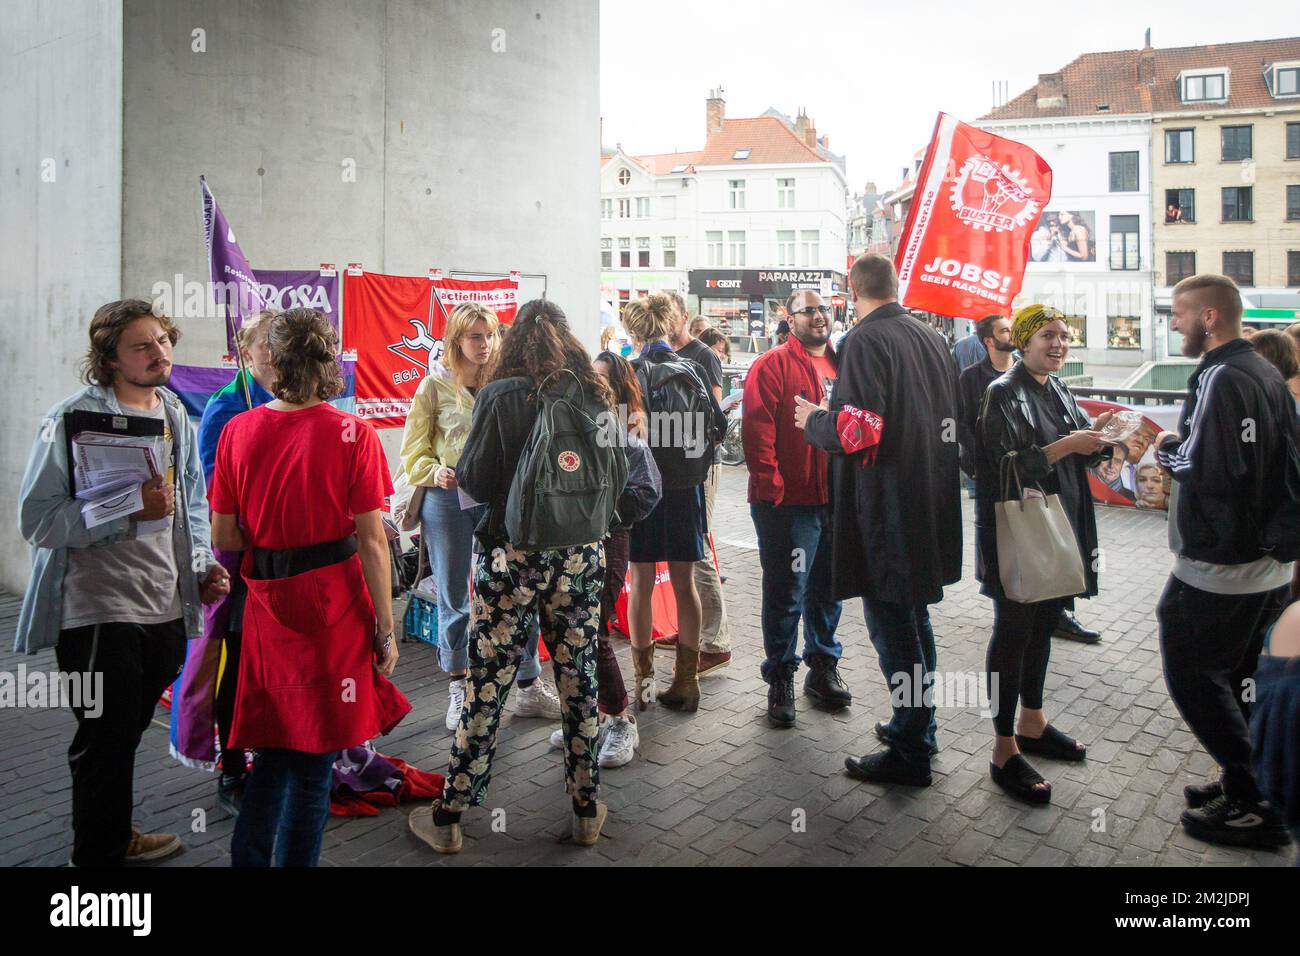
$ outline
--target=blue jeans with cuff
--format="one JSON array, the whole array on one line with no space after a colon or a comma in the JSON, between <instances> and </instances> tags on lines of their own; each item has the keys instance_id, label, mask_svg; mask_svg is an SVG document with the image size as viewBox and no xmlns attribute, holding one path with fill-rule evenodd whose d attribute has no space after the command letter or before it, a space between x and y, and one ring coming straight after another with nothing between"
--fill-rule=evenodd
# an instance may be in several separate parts
<instances>
[{"instance_id":1,"label":"blue jeans with cuff","mask_svg":"<svg viewBox=\"0 0 1300 956\"><path fill-rule=\"evenodd\" d=\"M751 503L751 512L758 538L762 573L762 623L765 657L760 669L763 679L770 682L779 667L797 667L801 659L798 653L798 622L804 621L804 655L819 654L839 660L843 650L835 635L843 605L832 597L831 513L828 506L806 505L775 506L769 503Z\"/></svg>"}]
</instances>

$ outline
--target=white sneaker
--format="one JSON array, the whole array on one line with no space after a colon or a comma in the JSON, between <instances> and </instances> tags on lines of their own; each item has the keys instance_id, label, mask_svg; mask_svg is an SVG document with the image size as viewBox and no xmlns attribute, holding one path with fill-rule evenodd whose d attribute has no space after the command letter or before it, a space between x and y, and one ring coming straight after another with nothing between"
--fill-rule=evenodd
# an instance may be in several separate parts
<instances>
[{"instance_id":1,"label":"white sneaker","mask_svg":"<svg viewBox=\"0 0 1300 956\"><path fill-rule=\"evenodd\" d=\"M639 744L639 731L635 720L627 717L609 717L602 728L603 738L598 749L598 765L603 768L622 767L631 761Z\"/></svg>"},{"instance_id":2,"label":"white sneaker","mask_svg":"<svg viewBox=\"0 0 1300 956\"><path fill-rule=\"evenodd\" d=\"M446 730L455 731L458 725L461 714L464 707L466 694L466 678L459 678L449 681L449 703L445 721Z\"/></svg>"},{"instance_id":3,"label":"white sneaker","mask_svg":"<svg viewBox=\"0 0 1300 956\"><path fill-rule=\"evenodd\" d=\"M596 750L599 753L610 730L611 721L608 719L600 723L598 733L596 740ZM549 740L551 748L563 750L565 748L563 727L552 732Z\"/></svg>"},{"instance_id":4,"label":"white sneaker","mask_svg":"<svg viewBox=\"0 0 1300 956\"><path fill-rule=\"evenodd\" d=\"M544 680L539 678L527 688L517 688L515 715L519 717L533 717L559 720L562 712L559 698Z\"/></svg>"}]
</instances>

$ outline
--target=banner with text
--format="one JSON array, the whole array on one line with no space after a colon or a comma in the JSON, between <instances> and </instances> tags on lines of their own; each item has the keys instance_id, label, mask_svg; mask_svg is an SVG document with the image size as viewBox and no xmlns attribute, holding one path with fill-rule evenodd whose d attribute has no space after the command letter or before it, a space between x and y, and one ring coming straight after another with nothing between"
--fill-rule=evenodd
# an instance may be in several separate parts
<instances>
[{"instance_id":1,"label":"banner with text","mask_svg":"<svg viewBox=\"0 0 1300 956\"><path fill-rule=\"evenodd\" d=\"M429 362L440 355L440 342L432 335L431 324L433 286L429 278L394 276L372 273L350 273L344 284L344 306L348 319L345 326L343 347L346 354L356 356L356 415L380 428L402 426L419 382L427 373Z\"/></svg>"},{"instance_id":2,"label":"banner with text","mask_svg":"<svg viewBox=\"0 0 1300 956\"><path fill-rule=\"evenodd\" d=\"M990 314L1009 315L1022 283L1032 234L1051 195L1052 170L1030 147L962 123L941 112L916 185L896 259L900 302L906 307L954 317L977 318Z\"/></svg>"}]
</instances>

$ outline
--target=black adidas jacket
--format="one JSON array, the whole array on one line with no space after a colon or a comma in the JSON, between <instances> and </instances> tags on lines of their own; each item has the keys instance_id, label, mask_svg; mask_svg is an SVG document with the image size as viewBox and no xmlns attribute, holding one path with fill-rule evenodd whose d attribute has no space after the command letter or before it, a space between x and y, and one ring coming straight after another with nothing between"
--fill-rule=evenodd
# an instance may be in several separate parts
<instances>
[{"instance_id":1,"label":"black adidas jacket","mask_svg":"<svg viewBox=\"0 0 1300 956\"><path fill-rule=\"evenodd\" d=\"M1179 482L1176 522L1184 557L1220 565L1235 565L1255 561L1267 554L1262 542L1262 529L1282 488L1285 460L1284 429L1296 429L1295 406L1278 370L1241 338L1207 352L1188 382L1188 393L1179 427L1180 439L1167 439L1156 452L1157 461Z\"/></svg>"}]
</instances>

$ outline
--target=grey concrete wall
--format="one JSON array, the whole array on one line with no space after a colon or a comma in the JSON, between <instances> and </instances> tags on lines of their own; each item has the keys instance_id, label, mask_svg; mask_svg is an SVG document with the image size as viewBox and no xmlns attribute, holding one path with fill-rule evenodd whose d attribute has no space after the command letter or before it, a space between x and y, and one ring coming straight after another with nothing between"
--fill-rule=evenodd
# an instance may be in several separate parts
<instances>
[{"instance_id":1,"label":"grey concrete wall","mask_svg":"<svg viewBox=\"0 0 1300 956\"><path fill-rule=\"evenodd\" d=\"M19 592L30 571L29 553L15 526L17 495L22 473L43 415L54 403L78 387L77 366L86 350L88 322L97 306L120 297L121 231L121 157L122 13L120 0L11 0L4 4L0 41L0 271L0 326L5 340L0 350L0 381L5 384L7 412L0 421L0 588Z\"/></svg>"},{"instance_id":2,"label":"grey concrete wall","mask_svg":"<svg viewBox=\"0 0 1300 956\"><path fill-rule=\"evenodd\" d=\"M196 177L205 174L254 268L295 268L360 260L369 271L421 275L429 268L547 273L549 297L564 306L585 343L594 349L598 339L598 0L441 0L275 0L125 0L125 165L123 215L123 287L147 295L155 282L182 274L188 279L207 280ZM182 319L178 362L214 365L225 345L217 320ZM400 430L381 432L394 466ZM195 30L202 29L206 52L195 52ZM344 175L347 160L355 162L355 182Z\"/></svg>"}]
</instances>

